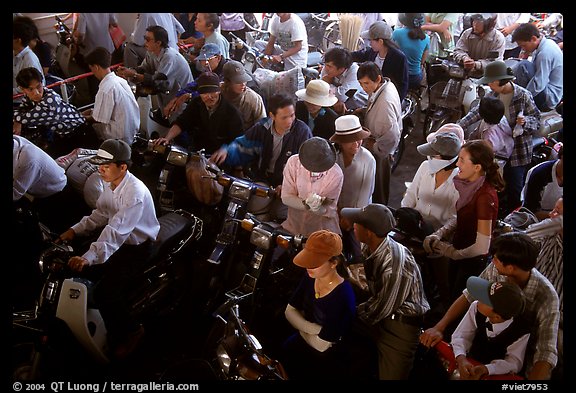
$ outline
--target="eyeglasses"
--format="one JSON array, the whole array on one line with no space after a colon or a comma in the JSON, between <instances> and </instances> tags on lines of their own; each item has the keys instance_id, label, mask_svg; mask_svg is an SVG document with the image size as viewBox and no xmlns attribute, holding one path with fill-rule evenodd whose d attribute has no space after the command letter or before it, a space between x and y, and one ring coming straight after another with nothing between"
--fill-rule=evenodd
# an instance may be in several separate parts
<instances>
[{"instance_id":1,"label":"eyeglasses","mask_svg":"<svg viewBox=\"0 0 576 393\"><path fill-rule=\"evenodd\" d=\"M198 61L203 62L208 62L213 59L217 58L218 55L213 55L215 56L212 56L208 58L200 60Z\"/></svg>"},{"instance_id":2,"label":"eyeglasses","mask_svg":"<svg viewBox=\"0 0 576 393\"><path fill-rule=\"evenodd\" d=\"M153 41L154 41L154 38L149 36L144 35L144 39L146 42Z\"/></svg>"}]
</instances>

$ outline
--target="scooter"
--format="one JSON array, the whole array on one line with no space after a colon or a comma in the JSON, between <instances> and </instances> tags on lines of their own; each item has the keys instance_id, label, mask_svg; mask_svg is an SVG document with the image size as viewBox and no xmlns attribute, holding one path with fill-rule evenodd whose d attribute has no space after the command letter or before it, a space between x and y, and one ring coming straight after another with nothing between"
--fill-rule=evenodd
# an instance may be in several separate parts
<instances>
[{"instance_id":1,"label":"scooter","mask_svg":"<svg viewBox=\"0 0 576 393\"><path fill-rule=\"evenodd\" d=\"M66 264L75 251L70 245L53 243L42 253L38 262L40 269L45 275L45 282L34 309L14 312L12 320L14 329L22 329L37 335L30 363L24 366L26 371L19 367L19 376L34 379L43 376L47 364L43 360L49 361L52 347L54 326L67 327L77 341L97 364L107 364L110 360L105 324L98 309L92 304L91 295L92 281L75 277ZM172 312L184 297L187 285L183 285L186 279L182 265L188 262L193 251L190 247L202 237L203 221L184 210L178 210L159 217L160 231L147 260L148 269L135 277L129 301L131 305L130 312L137 320L141 321Z\"/></svg>"}]
</instances>

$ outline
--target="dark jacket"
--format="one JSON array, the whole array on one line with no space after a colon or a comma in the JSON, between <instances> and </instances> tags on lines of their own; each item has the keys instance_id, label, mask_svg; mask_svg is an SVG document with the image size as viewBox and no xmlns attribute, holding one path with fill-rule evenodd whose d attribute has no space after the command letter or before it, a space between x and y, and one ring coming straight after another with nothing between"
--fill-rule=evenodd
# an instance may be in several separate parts
<instances>
[{"instance_id":1,"label":"dark jacket","mask_svg":"<svg viewBox=\"0 0 576 393\"><path fill-rule=\"evenodd\" d=\"M400 100L404 99L407 93L409 84L409 78L407 58L401 50L390 46L382 66L381 70L383 77L389 77L397 88L399 94ZM358 63L368 61L375 61L377 54L370 46L361 50L352 52L352 60Z\"/></svg>"},{"instance_id":2,"label":"dark jacket","mask_svg":"<svg viewBox=\"0 0 576 393\"><path fill-rule=\"evenodd\" d=\"M313 136L310 129L302 120L295 119L290 130L284 137L282 141L282 150L276 162L272 173L266 172L272 157L273 143L273 137L271 131L272 123L272 119L268 118L263 118L245 132L245 134L237 138L231 144L227 146L227 152L226 165L235 166L242 166L251 165L252 169L255 173L254 180L261 180L265 181L272 186L276 186L282 184L284 166L290 156L297 154L302 143Z\"/></svg>"},{"instance_id":3,"label":"dark jacket","mask_svg":"<svg viewBox=\"0 0 576 393\"><path fill-rule=\"evenodd\" d=\"M330 108L322 108L314 121L314 125L312 131L313 136L316 136L328 139L335 133L335 119L339 116L336 112ZM310 115L304 101L298 101L295 108L296 118L309 125L309 121Z\"/></svg>"},{"instance_id":4,"label":"dark jacket","mask_svg":"<svg viewBox=\"0 0 576 393\"><path fill-rule=\"evenodd\" d=\"M199 150L203 148L210 154L217 150L224 144L230 143L238 136L242 134L244 127L241 113L231 104L222 97L220 103L214 113L210 117L206 107L200 96L193 98L181 115L177 117L173 124L177 124L182 130L188 133L189 139L184 145L195 151Z\"/></svg>"}]
</instances>

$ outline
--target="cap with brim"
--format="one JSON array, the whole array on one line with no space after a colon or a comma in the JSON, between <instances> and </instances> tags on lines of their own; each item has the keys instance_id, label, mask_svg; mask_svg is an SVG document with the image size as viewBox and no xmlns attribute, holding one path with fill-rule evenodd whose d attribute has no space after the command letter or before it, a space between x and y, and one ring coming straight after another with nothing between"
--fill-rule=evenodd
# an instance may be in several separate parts
<instances>
[{"instance_id":1,"label":"cap with brim","mask_svg":"<svg viewBox=\"0 0 576 393\"><path fill-rule=\"evenodd\" d=\"M515 79L515 75L510 75L508 68L509 68L504 61L497 60L490 63L486 66L484 72L484 76L478 80L477 84L486 84L490 83L494 81L505 80L509 81Z\"/></svg>"},{"instance_id":2,"label":"cap with brim","mask_svg":"<svg viewBox=\"0 0 576 393\"><path fill-rule=\"evenodd\" d=\"M240 62L233 60L229 60L224 64L223 69L223 73L224 79L228 79L231 83L238 84L248 82L252 80L252 77L248 73L244 67Z\"/></svg>"},{"instance_id":3,"label":"cap with brim","mask_svg":"<svg viewBox=\"0 0 576 393\"><path fill-rule=\"evenodd\" d=\"M298 155L300 162L309 172L324 172L333 167L336 162L336 152L332 144L324 138L318 137L312 137L301 144Z\"/></svg>"},{"instance_id":4,"label":"cap with brim","mask_svg":"<svg viewBox=\"0 0 576 393\"><path fill-rule=\"evenodd\" d=\"M335 121L335 133L328 139L335 143L348 143L353 142L367 138L371 134L369 130L361 125L359 118L355 115L345 115L338 117Z\"/></svg>"},{"instance_id":5,"label":"cap with brim","mask_svg":"<svg viewBox=\"0 0 576 393\"><path fill-rule=\"evenodd\" d=\"M430 142L423 144L417 146L417 150L421 155L428 156L434 156L439 155L452 158L457 156L461 148L462 142L456 134L452 132L445 133L439 133L435 135L434 139Z\"/></svg>"},{"instance_id":6,"label":"cap with brim","mask_svg":"<svg viewBox=\"0 0 576 393\"><path fill-rule=\"evenodd\" d=\"M390 26L386 22L382 21L377 21L370 25L368 30L363 31L361 34L361 38L366 39L379 39L390 40L392 37L392 30Z\"/></svg>"},{"instance_id":7,"label":"cap with brim","mask_svg":"<svg viewBox=\"0 0 576 393\"><path fill-rule=\"evenodd\" d=\"M458 136L462 143L464 143L464 132L463 128L459 125L455 123L447 123L442 126L436 131L431 133L426 137L426 141L428 142L432 142L436 135L437 135L444 132L452 132Z\"/></svg>"},{"instance_id":8,"label":"cap with brim","mask_svg":"<svg viewBox=\"0 0 576 393\"><path fill-rule=\"evenodd\" d=\"M128 162L131 158L131 149L129 145L125 141L118 139L108 139L102 143L100 147L97 152L97 154L89 159L89 162L95 165L100 165L112 163L117 162Z\"/></svg>"},{"instance_id":9,"label":"cap with brim","mask_svg":"<svg viewBox=\"0 0 576 393\"><path fill-rule=\"evenodd\" d=\"M467 280L466 288L472 297L482 303L492 308L494 312L501 316L505 321L522 313L525 307L525 298L519 286L513 283L507 282L491 282L485 279L471 275Z\"/></svg>"},{"instance_id":10,"label":"cap with brim","mask_svg":"<svg viewBox=\"0 0 576 393\"><path fill-rule=\"evenodd\" d=\"M196 81L197 83L197 89L200 94L202 94L220 91L220 79L218 75L212 72L205 72L199 75Z\"/></svg>"},{"instance_id":11,"label":"cap with brim","mask_svg":"<svg viewBox=\"0 0 576 393\"><path fill-rule=\"evenodd\" d=\"M347 219L353 223L358 223L375 234L379 237L383 238L395 227L396 223L395 219L392 213L385 205L372 203L362 208L343 208L341 211L341 216Z\"/></svg>"},{"instance_id":12,"label":"cap with brim","mask_svg":"<svg viewBox=\"0 0 576 393\"><path fill-rule=\"evenodd\" d=\"M207 60L217 55L221 55L221 52L219 47L215 44L211 43L206 43L200 50L199 54L196 58L196 60L203 61Z\"/></svg>"},{"instance_id":13,"label":"cap with brim","mask_svg":"<svg viewBox=\"0 0 576 393\"><path fill-rule=\"evenodd\" d=\"M337 234L327 230L318 230L309 235L303 249L293 258L293 263L299 266L309 269L314 269L319 267L334 257L340 255L342 252L342 238Z\"/></svg>"},{"instance_id":14,"label":"cap with brim","mask_svg":"<svg viewBox=\"0 0 576 393\"><path fill-rule=\"evenodd\" d=\"M330 107L334 105L339 99L334 95L330 94L330 85L326 82L322 80L318 79L319 80L313 80L309 82L306 88L299 90L295 93L298 98L310 103L320 106L325 107Z\"/></svg>"}]
</instances>

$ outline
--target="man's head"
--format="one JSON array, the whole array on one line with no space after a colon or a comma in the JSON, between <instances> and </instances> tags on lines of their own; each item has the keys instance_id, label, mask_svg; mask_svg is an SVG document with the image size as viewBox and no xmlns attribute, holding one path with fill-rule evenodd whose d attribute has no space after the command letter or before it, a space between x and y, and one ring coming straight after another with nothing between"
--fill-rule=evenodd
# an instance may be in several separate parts
<instances>
[{"instance_id":1,"label":"man's head","mask_svg":"<svg viewBox=\"0 0 576 393\"><path fill-rule=\"evenodd\" d=\"M98 166L98 171L103 181L112 183L117 186L124 177L128 170L131 164L131 147L125 141L118 139L106 139L100 146L96 155L90 158L89 162Z\"/></svg>"},{"instance_id":2,"label":"man's head","mask_svg":"<svg viewBox=\"0 0 576 393\"><path fill-rule=\"evenodd\" d=\"M523 23L515 29L512 35L512 42L516 42L524 51L528 53L532 53L538 46L541 40L540 33L538 29L534 24L530 23Z\"/></svg>"},{"instance_id":3,"label":"man's head","mask_svg":"<svg viewBox=\"0 0 576 393\"><path fill-rule=\"evenodd\" d=\"M212 33L219 27L220 23L220 19L217 13L198 13L197 18L194 24L196 31L203 32L206 36L206 33Z\"/></svg>"},{"instance_id":4,"label":"man's head","mask_svg":"<svg viewBox=\"0 0 576 393\"><path fill-rule=\"evenodd\" d=\"M521 271L528 272L535 266L539 252L539 247L528 235L518 232L511 232L502 234L494 239L491 244L490 252L493 257L493 262L500 274L507 275L512 275L515 269L520 269Z\"/></svg>"},{"instance_id":5,"label":"man's head","mask_svg":"<svg viewBox=\"0 0 576 393\"><path fill-rule=\"evenodd\" d=\"M44 93L44 88L42 82L42 75L39 70L34 67L28 67L20 70L17 75L16 78L17 85L21 88L24 94L31 100L35 102L41 101Z\"/></svg>"},{"instance_id":6,"label":"man's head","mask_svg":"<svg viewBox=\"0 0 576 393\"><path fill-rule=\"evenodd\" d=\"M30 41L34 38L34 31L32 27L27 23L21 21L19 22L13 22L13 49L17 50L21 50L29 45Z\"/></svg>"},{"instance_id":7,"label":"man's head","mask_svg":"<svg viewBox=\"0 0 576 393\"><path fill-rule=\"evenodd\" d=\"M223 67L223 76L224 80L232 84L245 84L253 79L248 73L241 62L234 60L229 60Z\"/></svg>"},{"instance_id":8,"label":"man's head","mask_svg":"<svg viewBox=\"0 0 576 393\"><path fill-rule=\"evenodd\" d=\"M197 89L204 104L209 108L211 108L218 104L220 97L221 92L220 85L220 80L218 75L212 72L204 72L196 79L197 85Z\"/></svg>"},{"instance_id":9,"label":"man's head","mask_svg":"<svg viewBox=\"0 0 576 393\"><path fill-rule=\"evenodd\" d=\"M362 208L343 208L341 211L341 216L354 224L354 229L359 241L365 242L372 237L385 238L390 231L395 227L396 222L392 213L386 205L372 203Z\"/></svg>"},{"instance_id":10,"label":"man's head","mask_svg":"<svg viewBox=\"0 0 576 393\"><path fill-rule=\"evenodd\" d=\"M162 48L167 48L168 46L169 39L167 31L161 26L153 25L147 27L144 37L145 43L144 45L147 51L154 53L159 53Z\"/></svg>"},{"instance_id":11,"label":"man's head","mask_svg":"<svg viewBox=\"0 0 576 393\"><path fill-rule=\"evenodd\" d=\"M280 132L284 133L290 129L295 120L295 106L294 99L290 96L284 93L278 93L271 96L268 101L269 116L273 121L273 126L276 132Z\"/></svg>"},{"instance_id":12,"label":"man's head","mask_svg":"<svg viewBox=\"0 0 576 393\"><path fill-rule=\"evenodd\" d=\"M376 91L382 82L383 78L381 70L379 66L375 63L371 61L367 61L360 64L357 71L357 77L358 81L362 88L366 93L370 94Z\"/></svg>"},{"instance_id":13,"label":"man's head","mask_svg":"<svg viewBox=\"0 0 576 393\"><path fill-rule=\"evenodd\" d=\"M497 14L485 13L477 13L470 16L470 19L472 24L473 34L481 36L493 30L496 24Z\"/></svg>"},{"instance_id":14,"label":"man's head","mask_svg":"<svg viewBox=\"0 0 576 393\"><path fill-rule=\"evenodd\" d=\"M524 311L526 302L525 298L521 289L518 285L508 282L492 282L476 276L472 276L467 279L467 290L472 297L479 302L478 308L481 313L492 320L493 315L487 315L492 311L500 317L502 322L510 319L519 315ZM480 306L481 303L491 309L486 309Z\"/></svg>"},{"instance_id":15,"label":"man's head","mask_svg":"<svg viewBox=\"0 0 576 393\"><path fill-rule=\"evenodd\" d=\"M197 70L202 71L200 72L212 71L216 69L220 63L223 57L220 50L219 46L213 43L206 43L201 49L198 56L196 57L197 65Z\"/></svg>"},{"instance_id":16,"label":"man's head","mask_svg":"<svg viewBox=\"0 0 576 393\"><path fill-rule=\"evenodd\" d=\"M107 71L111 64L111 54L106 48L102 47L97 47L89 53L84 58L86 63L97 78L102 79L101 74Z\"/></svg>"},{"instance_id":17,"label":"man's head","mask_svg":"<svg viewBox=\"0 0 576 393\"><path fill-rule=\"evenodd\" d=\"M504 115L505 111L504 103L498 98L493 96L485 96L480 100L478 112L481 118L487 123L491 125L494 125L499 123Z\"/></svg>"},{"instance_id":18,"label":"man's head","mask_svg":"<svg viewBox=\"0 0 576 393\"><path fill-rule=\"evenodd\" d=\"M349 50L345 48L341 47L333 47L327 51L324 55L324 67L326 74L330 77L337 77L343 74L353 63L351 54Z\"/></svg>"}]
</instances>

